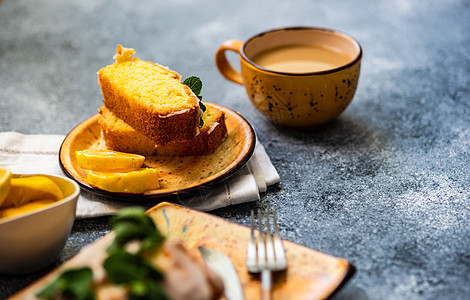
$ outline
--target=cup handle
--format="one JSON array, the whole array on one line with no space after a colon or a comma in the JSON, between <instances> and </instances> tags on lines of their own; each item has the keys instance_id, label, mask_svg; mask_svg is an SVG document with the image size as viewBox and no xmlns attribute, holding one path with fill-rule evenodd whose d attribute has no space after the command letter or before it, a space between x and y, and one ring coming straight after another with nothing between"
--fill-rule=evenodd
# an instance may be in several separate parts
<instances>
[{"instance_id":1,"label":"cup handle","mask_svg":"<svg viewBox=\"0 0 470 300\"><path fill-rule=\"evenodd\" d=\"M215 58L216 65L220 73L227 79L238 84L243 85L243 79L241 74L236 70L232 66L229 62L226 56L226 51L228 50L236 52L238 54L240 54L240 49L243 44L243 42L236 40L228 40L221 45L218 49L216 53Z\"/></svg>"}]
</instances>

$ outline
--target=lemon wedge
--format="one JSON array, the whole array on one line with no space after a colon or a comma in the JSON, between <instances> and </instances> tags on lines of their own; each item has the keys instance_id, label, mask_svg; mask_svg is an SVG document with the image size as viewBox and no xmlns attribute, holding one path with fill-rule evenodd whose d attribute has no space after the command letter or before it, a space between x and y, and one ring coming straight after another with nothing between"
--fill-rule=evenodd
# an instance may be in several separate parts
<instances>
[{"instance_id":1,"label":"lemon wedge","mask_svg":"<svg viewBox=\"0 0 470 300\"><path fill-rule=\"evenodd\" d=\"M63 193L57 184L51 179L47 177L39 175L34 175L32 176L11 178L11 186L8 194L2 206L6 208L11 207L18 207L34 201L45 200L50 200L55 201L63 198Z\"/></svg>"},{"instance_id":2,"label":"lemon wedge","mask_svg":"<svg viewBox=\"0 0 470 300\"><path fill-rule=\"evenodd\" d=\"M87 171L87 180L90 185L111 192L134 193L142 193L149 190L158 189L160 186L158 176L156 169L150 168L145 168L127 172L102 172L90 170Z\"/></svg>"},{"instance_id":3,"label":"lemon wedge","mask_svg":"<svg viewBox=\"0 0 470 300\"><path fill-rule=\"evenodd\" d=\"M106 172L111 171L124 170L137 169L141 167L145 159L145 157L141 155L121 152L109 150L98 150L88 149L86 150L76 151L76 156L78 165L83 169L88 170L101 171Z\"/></svg>"},{"instance_id":4,"label":"lemon wedge","mask_svg":"<svg viewBox=\"0 0 470 300\"><path fill-rule=\"evenodd\" d=\"M17 207L0 208L0 219L1 219L24 213L31 211L36 210L53 203L56 201L54 200L49 200L45 199L47 200L39 200L24 204L24 205Z\"/></svg>"},{"instance_id":5,"label":"lemon wedge","mask_svg":"<svg viewBox=\"0 0 470 300\"><path fill-rule=\"evenodd\" d=\"M0 168L0 206L1 208L6 199L9 192L11 186L11 182L12 174L9 170L4 168Z\"/></svg>"}]
</instances>

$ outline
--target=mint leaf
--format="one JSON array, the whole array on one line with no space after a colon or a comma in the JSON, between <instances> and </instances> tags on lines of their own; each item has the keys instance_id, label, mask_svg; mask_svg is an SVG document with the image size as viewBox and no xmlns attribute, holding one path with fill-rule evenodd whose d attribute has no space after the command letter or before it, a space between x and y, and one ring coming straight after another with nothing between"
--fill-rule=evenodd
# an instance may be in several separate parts
<instances>
[{"instance_id":1,"label":"mint leaf","mask_svg":"<svg viewBox=\"0 0 470 300\"><path fill-rule=\"evenodd\" d=\"M201 102L199 103L200 105L200 107L203 112L207 111L206 110L206 106Z\"/></svg>"},{"instance_id":2,"label":"mint leaf","mask_svg":"<svg viewBox=\"0 0 470 300\"><path fill-rule=\"evenodd\" d=\"M82 268L71 269L64 272L53 282L35 296L42 299L56 299L60 294L61 299L90 300L95 299L92 289L92 281L93 277L92 270L87 267Z\"/></svg>"},{"instance_id":3,"label":"mint leaf","mask_svg":"<svg viewBox=\"0 0 470 300\"><path fill-rule=\"evenodd\" d=\"M165 294L159 283L163 278L163 273L156 268L149 262L144 259L142 255L132 254L122 249L109 256L105 261L103 265L107 273L109 280L117 284L121 284L127 287L129 291L129 299L167 299Z\"/></svg>"},{"instance_id":4,"label":"mint leaf","mask_svg":"<svg viewBox=\"0 0 470 300\"><path fill-rule=\"evenodd\" d=\"M150 264L145 261L142 256L136 254L132 254L123 250L121 250L109 256L105 261L103 265L107 273L110 280L118 284L123 284L137 282L142 282L145 278L150 278L153 280L160 280L164 277L162 273Z\"/></svg>"},{"instance_id":5,"label":"mint leaf","mask_svg":"<svg viewBox=\"0 0 470 300\"><path fill-rule=\"evenodd\" d=\"M164 300L168 299L161 285L164 274L147 258L160 248L165 238L158 230L153 221L145 212L143 208L127 208L122 210L111 219L115 235L114 242L107 248L108 256L103 263L109 281L126 287L129 293L129 300ZM95 299L92 283L93 277L92 270L86 267L67 270L37 295L41 299L58 299L91 300ZM132 241L140 241L140 247L136 253L129 253L126 248L127 243Z\"/></svg>"},{"instance_id":6,"label":"mint leaf","mask_svg":"<svg viewBox=\"0 0 470 300\"><path fill-rule=\"evenodd\" d=\"M148 281L147 284L148 293L146 298L144 299L149 300L168 300L168 298L165 292L161 286L161 285L154 281Z\"/></svg>"},{"instance_id":7,"label":"mint leaf","mask_svg":"<svg viewBox=\"0 0 470 300\"><path fill-rule=\"evenodd\" d=\"M183 81L183 85L184 84L191 88L191 89L196 96L199 96L202 90L202 86L203 86L202 82L199 77L195 76L192 76L187 78ZM202 100L201 97L200 100Z\"/></svg>"},{"instance_id":8,"label":"mint leaf","mask_svg":"<svg viewBox=\"0 0 470 300\"><path fill-rule=\"evenodd\" d=\"M202 102L202 95L200 95L203 86L202 82L199 77L195 76L193 76L186 78L183 82L183 84L188 85L186 86L190 87L193 92L197 97L199 100L199 106L203 113L207 110L205 106ZM201 116L199 123L199 126L201 127L205 124Z\"/></svg>"},{"instance_id":9,"label":"mint leaf","mask_svg":"<svg viewBox=\"0 0 470 300\"><path fill-rule=\"evenodd\" d=\"M142 242L141 248L138 252L154 250L162 245L164 238L158 230L152 220L145 212L142 208L128 208L121 211L110 220L114 228L115 238L110 247L106 250L110 254L120 249L127 243L134 240L141 240Z\"/></svg>"},{"instance_id":10,"label":"mint leaf","mask_svg":"<svg viewBox=\"0 0 470 300\"><path fill-rule=\"evenodd\" d=\"M161 286L158 282L152 281L147 281L145 282L138 282L134 283L130 286L129 293L129 300L169 300L165 292Z\"/></svg>"},{"instance_id":11,"label":"mint leaf","mask_svg":"<svg viewBox=\"0 0 470 300\"><path fill-rule=\"evenodd\" d=\"M147 253L155 251L157 247L158 248L162 245L165 239L162 235L157 234L157 235L148 236L142 240L142 242L140 252L144 254Z\"/></svg>"},{"instance_id":12,"label":"mint leaf","mask_svg":"<svg viewBox=\"0 0 470 300\"><path fill-rule=\"evenodd\" d=\"M103 264L105 270L110 281L119 284L123 285L129 290L129 299L136 300L140 299L144 300L148 299L163 300L167 299L164 291L160 283L164 276L162 272L155 267L147 257L160 248L165 239L158 230L150 217L145 212L142 208L128 208L122 210L111 219L115 234L115 238L112 245L107 249L108 255ZM133 253L128 252L125 247L128 242L137 240L140 241L140 247L137 252Z\"/></svg>"},{"instance_id":13,"label":"mint leaf","mask_svg":"<svg viewBox=\"0 0 470 300\"><path fill-rule=\"evenodd\" d=\"M156 227L151 218L147 215L145 213L144 209L139 207L133 207L122 210L110 220L115 230L117 225L118 226L125 223L134 224L138 225L142 230L143 233L148 234L148 232L156 231Z\"/></svg>"},{"instance_id":14,"label":"mint leaf","mask_svg":"<svg viewBox=\"0 0 470 300\"><path fill-rule=\"evenodd\" d=\"M109 279L113 282L119 284L127 283L135 281L139 281L145 276L144 272L144 268L142 265L142 259L138 256L127 252L123 250L119 250L107 257L103 264L103 266L107 273Z\"/></svg>"}]
</instances>

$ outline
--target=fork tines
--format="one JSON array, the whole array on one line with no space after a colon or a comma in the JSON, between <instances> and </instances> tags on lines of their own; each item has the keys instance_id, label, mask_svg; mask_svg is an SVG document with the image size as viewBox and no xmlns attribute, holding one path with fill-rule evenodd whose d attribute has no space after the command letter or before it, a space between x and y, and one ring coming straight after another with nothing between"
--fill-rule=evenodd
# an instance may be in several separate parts
<instances>
[{"instance_id":1,"label":"fork tines","mask_svg":"<svg viewBox=\"0 0 470 300\"><path fill-rule=\"evenodd\" d=\"M257 273L264 270L277 271L286 269L287 265L284 248L279 233L276 210L271 210L271 214L267 208L264 212L260 209L258 209L258 231L255 230L255 214L253 210L251 212L251 233L247 251L247 258L246 262L247 268L250 273ZM272 222L274 231L273 235L270 220L270 214L272 217ZM263 222L263 218L266 226L266 231L264 231Z\"/></svg>"}]
</instances>

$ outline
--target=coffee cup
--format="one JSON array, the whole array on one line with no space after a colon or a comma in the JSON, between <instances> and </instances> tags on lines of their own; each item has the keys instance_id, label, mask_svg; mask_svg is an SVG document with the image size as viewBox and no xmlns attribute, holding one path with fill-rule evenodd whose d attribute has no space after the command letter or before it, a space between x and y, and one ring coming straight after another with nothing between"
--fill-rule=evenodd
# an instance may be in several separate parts
<instances>
[{"instance_id":1,"label":"coffee cup","mask_svg":"<svg viewBox=\"0 0 470 300\"><path fill-rule=\"evenodd\" d=\"M352 37L344 33L330 29L310 27L292 27L271 30L255 35L244 42L237 40L228 40L219 47L215 56L216 65L221 74L227 79L244 86L250 100L257 110L270 121L280 125L296 128L309 128L324 124L338 117L346 108L352 100L359 80L362 51L360 44ZM240 72L233 67L227 57L227 51L237 52L240 62Z\"/></svg>"}]
</instances>

